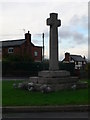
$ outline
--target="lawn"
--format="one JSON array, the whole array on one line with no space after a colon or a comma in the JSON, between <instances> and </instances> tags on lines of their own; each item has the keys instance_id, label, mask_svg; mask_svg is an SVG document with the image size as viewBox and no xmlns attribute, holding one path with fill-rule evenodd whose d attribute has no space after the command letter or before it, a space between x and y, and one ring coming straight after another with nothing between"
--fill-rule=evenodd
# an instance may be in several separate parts
<instances>
[{"instance_id":1,"label":"lawn","mask_svg":"<svg viewBox=\"0 0 90 120\"><path fill-rule=\"evenodd\" d=\"M67 90L49 93L48 94L44 94L40 92L30 92L25 90L17 89L13 88L13 85L14 81L3 81L2 84L2 105L5 106L37 106L42 105L40 106L47 105L70 105L74 104L72 105L84 104L82 105L88 104L88 89L72 90ZM19 81L18 81L16 82L21 82Z\"/></svg>"}]
</instances>

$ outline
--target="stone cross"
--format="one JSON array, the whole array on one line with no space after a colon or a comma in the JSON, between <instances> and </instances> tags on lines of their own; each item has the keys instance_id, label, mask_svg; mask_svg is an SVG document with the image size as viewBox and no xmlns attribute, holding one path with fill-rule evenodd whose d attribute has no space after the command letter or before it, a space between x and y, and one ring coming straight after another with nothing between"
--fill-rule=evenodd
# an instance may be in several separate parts
<instances>
[{"instance_id":1,"label":"stone cross","mask_svg":"<svg viewBox=\"0 0 90 120\"><path fill-rule=\"evenodd\" d=\"M54 71L59 70L58 61L58 28L61 24L61 20L56 19L58 18L58 14L56 13L50 13L50 18L47 19L47 25L50 25L50 42L49 40L50 44L49 42L50 46L50 50L49 55L50 53L49 64L49 70Z\"/></svg>"}]
</instances>

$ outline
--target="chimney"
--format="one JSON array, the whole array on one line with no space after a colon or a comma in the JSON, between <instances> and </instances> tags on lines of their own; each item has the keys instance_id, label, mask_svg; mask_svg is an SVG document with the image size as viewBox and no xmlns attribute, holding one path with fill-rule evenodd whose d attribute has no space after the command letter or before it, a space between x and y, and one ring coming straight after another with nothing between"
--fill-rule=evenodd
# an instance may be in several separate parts
<instances>
[{"instance_id":1,"label":"chimney","mask_svg":"<svg viewBox=\"0 0 90 120\"><path fill-rule=\"evenodd\" d=\"M27 32L25 35L26 42L27 41L31 43L31 35L28 30L28 34Z\"/></svg>"},{"instance_id":2,"label":"chimney","mask_svg":"<svg viewBox=\"0 0 90 120\"><path fill-rule=\"evenodd\" d=\"M70 53L66 52L65 55L65 61L70 62Z\"/></svg>"}]
</instances>

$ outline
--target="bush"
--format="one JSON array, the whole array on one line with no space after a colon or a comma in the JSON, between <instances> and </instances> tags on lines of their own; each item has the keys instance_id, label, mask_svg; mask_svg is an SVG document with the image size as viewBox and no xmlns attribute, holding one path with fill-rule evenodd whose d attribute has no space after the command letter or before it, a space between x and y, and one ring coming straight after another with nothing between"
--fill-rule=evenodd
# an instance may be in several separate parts
<instances>
[{"instance_id":1,"label":"bush","mask_svg":"<svg viewBox=\"0 0 90 120\"><path fill-rule=\"evenodd\" d=\"M60 62L59 65L59 69L61 70L65 70L69 71L72 76L75 74L75 64L73 63L64 63Z\"/></svg>"},{"instance_id":2,"label":"bush","mask_svg":"<svg viewBox=\"0 0 90 120\"><path fill-rule=\"evenodd\" d=\"M39 71L45 70L49 70L49 62L39 62L25 61L12 61L8 60L10 61L2 61L2 72L3 76L18 76L16 77L21 76L27 76L25 77L32 76L37 76ZM71 75L74 75L74 65L73 64L59 63L60 70L65 70L70 71Z\"/></svg>"},{"instance_id":3,"label":"bush","mask_svg":"<svg viewBox=\"0 0 90 120\"><path fill-rule=\"evenodd\" d=\"M33 62L33 60L30 56L26 55L23 56L19 55L7 55L3 57L2 61L17 62L31 62L29 61Z\"/></svg>"}]
</instances>

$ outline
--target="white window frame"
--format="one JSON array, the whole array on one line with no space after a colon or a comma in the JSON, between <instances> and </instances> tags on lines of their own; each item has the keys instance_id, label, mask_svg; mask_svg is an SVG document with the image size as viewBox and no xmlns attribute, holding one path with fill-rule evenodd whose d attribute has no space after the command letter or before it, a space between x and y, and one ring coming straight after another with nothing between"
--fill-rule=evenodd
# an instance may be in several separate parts
<instances>
[{"instance_id":1,"label":"white window frame","mask_svg":"<svg viewBox=\"0 0 90 120\"><path fill-rule=\"evenodd\" d=\"M36 57L38 56L38 52L36 50L34 53L35 58Z\"/></svg>"},{"instance_id":2,"label":"white window frame","mask_svg":"<svg viewBox=\"0 0 90 120\"><path fill-rule=\"evenodd\" d=\"M8 48L8 53L13 53L14 51L13 52L14 48L13 47L9 47L11 48Z\"/></svg>"}]
</instances>

